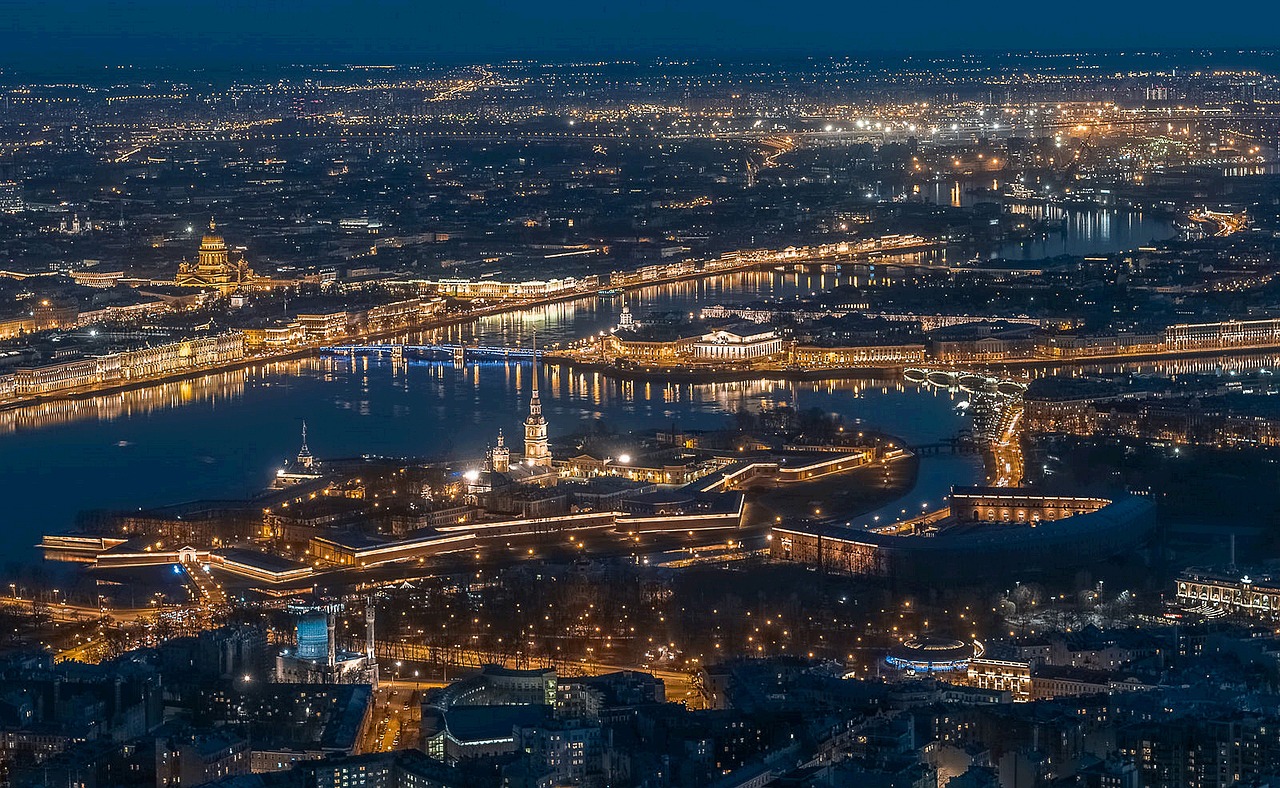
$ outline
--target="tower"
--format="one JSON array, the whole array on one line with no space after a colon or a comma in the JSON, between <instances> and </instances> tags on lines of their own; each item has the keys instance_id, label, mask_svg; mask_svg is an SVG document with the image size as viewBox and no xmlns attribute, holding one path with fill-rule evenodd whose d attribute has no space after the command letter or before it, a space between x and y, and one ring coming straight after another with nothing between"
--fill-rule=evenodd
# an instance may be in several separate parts
<instances>
[{"instance_id":1,"label":"tower","mask_svg":"<svg viewBox=\"0 0 1280 788\"><path fill-rule=\"evenodd\" d=\"M314 463L314 458L309 449L307 443L307 432L306 421L302 422L302 442L300 450L297 456L297 462L300 467L309 469L313 467Z\"/></svg>"},{"instance_id":2,"label":"tower","mask_svg":"<svg viewBox=\"0 0 1280 788\"><path fill-rule=\"evenodd\" d=\"M371 595L366 598L366 608L365 612L366 624L366 658L372 662L375 658L375 618L376 614L375 597Z\"/></svg>"},{"instance_id":3,"label":"tower","mask_svg":"<svg viewBox=\"0 0 1280 788\"><path fill-rule=\"evenodd\" d=\"M336 637L336 616L334 607L331 606L327 609L326 618L328 633L326 662L327 666L331 668L336 665L337 658Z\"/></svg>"},{"instance_id":4,"label":"tower","mask_svg":"<svg viewBox=\"0 0 1280 788\"><path fill-rule=\"evenodd\" d=\"M529 414L524 423L525 431L524 454L526 465L535 467L550 468L552 463L547 435L547 424L542 415L542 407L540 402L538 357L535 332L533 340L532 389Z\"/></svg>"},{"instance_id":5,"label":"tower","mask_svg":"<svg viewBox=\"0 0 1280 788\"><path fill-rule=\"evenodd\" d=\"M502 431L499 430L496 446L490 452L490 466L492 471L499 473L507 473L510 468L510 449L505 446L505 439Z\"/></svg>"}]
</instances>

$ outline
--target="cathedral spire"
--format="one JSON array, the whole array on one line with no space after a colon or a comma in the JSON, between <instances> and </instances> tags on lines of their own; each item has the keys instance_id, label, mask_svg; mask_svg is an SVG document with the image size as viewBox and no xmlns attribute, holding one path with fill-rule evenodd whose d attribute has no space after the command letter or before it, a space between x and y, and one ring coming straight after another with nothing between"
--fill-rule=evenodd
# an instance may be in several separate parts
<instances>
[{"instance_id":1,"label":"cathedral spire","mask_svg":"<svg viewBox=\"0 0 1280 788\"><path fill-rule=\"evenodd\" d=\"M532 338L532 387L530 411L530 416L541 416L541 410L539 386L539 370L537 352L536 330L534 330Z\"/></svg>"},{"instance_id":2,"label":"cathedral spire","mask_svg":"<svg viewBox=\"0 0 1280 788\"><path fill-rule=\"evenodd\" d=\"M297 456L297 461L300 466L307 468L311 468L314 463L314 458L309 449L307 442L307 428L305 420L302 423L301 433L302 439L301 447Z\"/></svg>"},{"instance_id":3,"label":"cathedral spire","mask_svg":"<svg viewBox=\"0 0 1280 788\"><path fill-rule=\"evenodd\" d=\"M552 462L547 434L547 423L543 417L540 399L536 335L536 331L533 336L533 355L532 372L533 378L529 414L524 424L525 430L524 455L526 465L538 467L551 468Z\"/></svg>"}]
</instances>

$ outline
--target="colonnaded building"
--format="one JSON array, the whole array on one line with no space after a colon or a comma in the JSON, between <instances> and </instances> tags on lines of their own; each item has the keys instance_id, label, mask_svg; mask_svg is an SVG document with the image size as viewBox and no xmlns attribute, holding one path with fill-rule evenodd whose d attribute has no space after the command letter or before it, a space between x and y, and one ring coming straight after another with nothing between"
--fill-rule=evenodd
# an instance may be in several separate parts
<instances>
[{"instance_id":1,"label":"colonnaded building","mask_svg":"<svg viewBox=\"0 0 1280 788\"><path fill-rule=\"evenodd\" d=\"M775 560L800 562L829 572L895 579L908 582L973 581L993 572L993 566L1024 570L1051 570L1078 567L1138 548L1148 539L1155 526L1154 504L1144 497L1127 494L1114 499L1047 495L1016 488L954 487L950 509L933 512L914 521L872 531L812 522L777 524L772 530L770 551Z\"/></svg>"},{"instance_id":2,"label":"colonnaded building","mask_svg":"<svg viewBox=\"0 0 1280 788\"><path fill-rule=\"evenodd\" d=\"M226 295L241 288L253 288L257 286L270 286L270 279L256 275L242 255L232 259L231 252L222 236L217 233L215 222L210 218L207 233L203 236L196 263L182 261L174 280L176 286L215 289Z\"/></svg>"}]
</instances>

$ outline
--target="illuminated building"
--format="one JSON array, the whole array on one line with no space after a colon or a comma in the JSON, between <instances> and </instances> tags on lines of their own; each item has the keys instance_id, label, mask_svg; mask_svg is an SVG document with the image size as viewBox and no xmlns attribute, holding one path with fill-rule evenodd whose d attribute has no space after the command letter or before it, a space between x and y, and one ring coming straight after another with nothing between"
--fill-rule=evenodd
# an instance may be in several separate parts
<instances>
[{"instance_id":1,"label":"illuminated building","mask_svg":"<svg viewBox=\"0 0 1280 788\"><path fill-rule=\"evenodd\" d=\"M273 484L276 489L303 482L315 480L321 478L319 463L310 451L307 442L307 428L304 420L302 427L302 440L300 449L294 461L277 470L276 478Z\"/></svg>"},{"instance_id":2,"label":"illuminated building","mask_svg":"<svg viewBox=\"0 0 1280 788\"><path fill-rule=\"evenodd\" d=\"M0 181L0 212L7 213L17 213L23 210L25 206L23 200L21 186L19 183L11 181Z\"/></svg>"},{"instance_id":3,"label":"illuminated building","mask_svg":"<svg viewBox=\"0 0 1280 788\"><path fill-rule=\"evenodd\" d=\"M999 658L991 656L974 656L968 667L968 680L970 685L978 688L1003 692L1008 692L1013 700L1025 701L1031 699L1032 673L1032 661L1014 658Z\"/></svg>"},{"instance_id":4,"label":"illuminated building","mask_svg":"<svg viewBox=\"0 0 1280 788\"><path fill-rule=\"evenodd\" d=\"M490 451L489 458L491 470L498 473L507 473L510 469L510 450L505 444L505 438L501 430L499 430L496 446Z\"/></svg>"},{"instance_id":5,"label":"illuminated building","mask_svg":"<svg viewBox=\"0 0 1280 788\"><path fill-rule=\"evenodd\" d=\"M922 673L964 671L968 669L971 658L982 653L980 646L968 644L962 641L944 638L930 637L911 637L891 648L885 659L886 663L894 668Z\"/></svg>"},{"instance_id":6,"label":"illuminated building","mask_svg":"<svg viewBox=\"0 0 1280 788\"><path fill-rule=\"evenodd\" d=\"M363 654L337 648L335 615L343 610L343 605L306 606L293 608L298 617L296 628L296 647L283 649L276 658L276 681L284 683L340 684L371 684L376 687L378 680L378 668L374 653L374 620L372 610L372 600L366 600L366 650Z\"/></svg>"},{"instance_id":7,"label":"illuminated building","mask_svg":"<svg viewBox=\"0 0 1280 788\"><path fill-rule=\"evenodd\" d=\"M102 271L84 270L73 270L69 274L73 281L82 286L98 289L108 289L116 286L125 275L123 270Z\"/></svg>"},{"instance_id":8,"label":"illuminated building","mask_svg":"<svg viewBox=\"0 0 1280 788\"><path fill-rule=\"evenodd\" d=\"M1165 350L1216 349L1257 345L1267 345L1280 342L1280 320L1274 319L1242 321L1235 320L1203 324L1180 324L1167 327L1164 332L1164 346Z\"/></svg>"},{"instance_id":9,"label":"illuminated building","mask_svg":"<svg viewBox=\"0 0 1280 788\"><path fill-rule=\"evenodd\" d=\"M681 360L696 360L702 362L737 362L769 357L784 353L790 344L778 336L773 329L750 322L744 322L706 332L692 333L687 325L683 328L692 335L680 336L680 327L651 326L647 332L640 333L632 319L629 327L620 325L618 330L601 338L601 351L606 357L663 363L675 363Z\"/></svg>"},{"instance_id":10,"label":"illuminated building","mask_svg":"<svg viewBox=\"0 0 1280 788\"><path fill-rule=\"evenodd\" d=\"M300 450L297 456L297 461L300 467L311 469L314 464L314 459L310 451L306 441L307 430L305 420L302 425L302 442Z\"/></svg>"},{"instance_id":11,"label":"illuminated building","mask_svg":"<svg viewBox=\"0 0 1280 788\"><path fill-rule=\"evenodd\" d=\"M699 342L699 336L680 337L668 340L640 338L634 328L605 335L602 339L602 353L606 356L640 361L673 362L680 358L692 355L695 343Z\"/></svg>"},{"instance_id":12,"label":"illuminated building","mask_svg":"<svg viewBox=\"0 0 1280 788\"><path fill-rule=\"evenodd\" d=\"M1177 602L1184 607L1239 616L1272 620L1280 618L1280 583L1270 575L1252 576L1245 574L1223 573L1189 570L1179 575L1175 590Z\"/></svg>"},{"instance_id":13,"label":"illuminated building","mask_svg":"<svg viewBox=\"0 0 1280 788\"><path fill-rule=\"evenodd\" d=\"M247 774L250 769L250 746L247 740L228 730L204 734L185 733L157 738L155 755L156 785L165 788L190 785L198 785L237 775Z\"/></svg>"},{"instance_id":14,"label":"illuminated building","mask_svg":"<svg viewBox=\"0 0 1280 788\"><path fill-rule=\"evenodd\" d=\"M450 762L487 755L499 755L517 751L517 730L523 726L546 723L557 702L559 683L557 673L553 668L522 670L486 665L475 675L427 696L422 703L420 748L437 760Z\"/></svg>"},{"instance_id":15,"label":"illuminated building","mask_svg":"<svg viewBox=\"0 0 1280 788\"><path fill-rule=\"evenodd\" d=\"M243 258L232 263L227 245L223 237L216 233L216 225L211 218L208 231L203 237L196 263L181 262L173 284L182 287L198 287L218 290L225 295L243 287L251 287L258 278Z\"/></svg>"},{"instance_id":16,"label":"illuminated building","mask_svg":"<svg viewBox=\"0 0 1280 788\"><path fill-rule=\"evenodd\" d=\"M714 330L702 336L694 345L694 354L697 359L719 361L740 361L767 357L782 353L787 343L771 329L754 323L740 323L731 326Z\"/></svg>"},{"instance_id":17,"label":"illuminated building","mask_svg":"<svg viewBox=\"0 0 1280 788\"><path fill-rule=\"evenodd\" d=\"M482 299L505 300L535 298L570 292L576 289L587 289L595 285L594 277L583 281L571 277L563 279L553 279L548 281L534 280L519 282L505 282L489 279L474 280L442 278L438 280L421 282L421 286L425 291L439 295L463 299Z\"/></svg>"},{"instance_id":18,"label":"illuminated building","mask_svg":"<svg viewBox=\"0 0 1280 788\"><path fill-rule=\"evenodd\" d=\"M892 345L878 345L834 347L796 346L792 348L791 359L794 363L807 367L832 367L874 365L892 365L923 362L926 356L925 346L921 344L894 344Z\"/></svg>"}]
</instances>

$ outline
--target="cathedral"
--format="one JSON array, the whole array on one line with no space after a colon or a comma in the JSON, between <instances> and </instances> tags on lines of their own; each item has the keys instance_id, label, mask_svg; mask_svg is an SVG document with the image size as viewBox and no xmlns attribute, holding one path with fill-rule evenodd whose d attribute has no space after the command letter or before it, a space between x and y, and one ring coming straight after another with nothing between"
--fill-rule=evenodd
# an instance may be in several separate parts
<instances>
[{"instance_id":1,"label":"cathedral","mask_svg":"<svg viewBox=\"0 0 1280 788\"><path fill-rule=\"evenodd\" d=\"M243 287L251 287L259 279L243 258L232 263L225 239L216 233L216 225L211 218L207 234L203 237L196 263L181 262L174 282L176 286L216 289L226 296Z\"/></svg>"},{"instance_id":2,"label":"cathedral","mask_svg":"<svg viewBox=\"0 0 1280 788\"><path fill-rule=\"evenodd\" d=\"M545 486L555 485L557 477L553 465L548 436L548 425L542 414L539 387L539 369L535 340L532 370L532 389L528 415L524 422L524 460L513 465L511 461L511 449L506 446L504 434L499 430L496 446L488 451L487 466L490 488L495 489L505 482L511 484L535 484Z\"/></svg>"}]
</instances>

